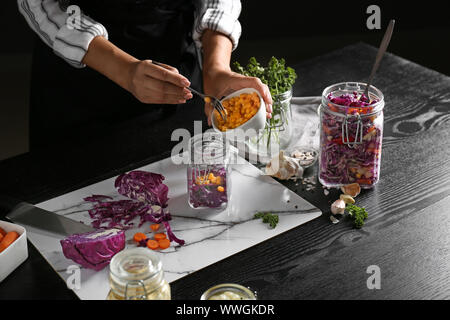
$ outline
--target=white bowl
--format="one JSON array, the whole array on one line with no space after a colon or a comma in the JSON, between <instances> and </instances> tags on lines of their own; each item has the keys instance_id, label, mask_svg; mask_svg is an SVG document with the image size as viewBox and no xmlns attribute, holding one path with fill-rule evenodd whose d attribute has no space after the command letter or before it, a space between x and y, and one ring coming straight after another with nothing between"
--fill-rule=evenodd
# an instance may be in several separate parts
<instances>
[{"instance_id":1,"label":"white bowl","mask_svg":"<svg viewBox=\"0 0 450 320\"><path fill-rule=\"evenodd\" d=\"M23 262L27 259L28 255L27 244L26 230L21 226L4 221L0 220L0 227L7 232L16 231L20 236L8 247L4 251L0 253L0 282L2 281Z\"/></svg>"},{"instance_id":2,"label":"white bowl","mask_svg":"<svg viewBox=\"0 0 450 320\"><path fill-rule=\"evenodd\" d=\"M258 94L260 101L260 105L259 109L255 115L247 121L241 125L235 128L224 131L220 131L217 127L217 123L216 114L213 109L211 117L212 121L212 125L215 131L219 132L227 136L227 138L231 138L237 140L242 140L238 138L251 138L258 135L259 131L264 129L266 124L266 106L263 99L260 94L256 89L252 88L245 88L237 91L223 98L221 102L230 98L238 96L243 93L252 93L256 92ZM242 135L239 131L243 131L246 135Z\"/></svg>"}]
</instances>

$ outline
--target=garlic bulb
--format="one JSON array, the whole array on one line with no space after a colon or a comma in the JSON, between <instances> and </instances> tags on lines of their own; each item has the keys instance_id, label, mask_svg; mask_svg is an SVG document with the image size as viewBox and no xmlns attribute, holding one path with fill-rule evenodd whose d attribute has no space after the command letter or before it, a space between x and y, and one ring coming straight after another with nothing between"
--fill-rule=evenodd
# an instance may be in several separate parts
<instances>
[{"instance_id":1,"label":"garlic bulb","mask_svg":"<svg viewBox=\"0 0 450 320\"><path fill-rule=\"evenodd\" d=\"M266 174L277 178L283 180L291 179L291 178L295 179L303 177L303 169L300 165L297 159L291 157L285 156L283 151L280 151L279 155L271 160L266 166Z\"/></svg>"}]
</instances>

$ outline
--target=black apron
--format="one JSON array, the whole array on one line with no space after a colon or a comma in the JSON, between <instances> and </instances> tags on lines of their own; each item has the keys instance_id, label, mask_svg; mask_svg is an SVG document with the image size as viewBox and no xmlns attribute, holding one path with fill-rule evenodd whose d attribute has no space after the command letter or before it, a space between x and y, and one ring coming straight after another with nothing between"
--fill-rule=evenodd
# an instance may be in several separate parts
<instances>
[{"instance_id":1,"label":"black apron","mask_svg":"<svg viewBox=\"0 0 450 320\"><path fill-rule=\"evenodd\" d=\"M162 139L170 139L170 133L177 127L170 127L170 123L179 125L181 121L163 121L171 117L186 118L186 127L192 126L191 120L204 118L202 108L187 108L182 105L157 105L140 103L134 96L97 72L88 67L81 69L74 68L53 53L42 41L38 41L35 48L33 62L30 107L30 151L51 146L61 146L93 139L99 135L107 135L112 132L116 132L138 117L145 116L145 121L150 126L155 126L155 131L161 134ZM189 79L194 87L201 88L201 73L192 36L194 13L193 0L79 0L69 2L79 6L84 13L104 25L108 32L109 40L123 50L139 59L150 59L174 66Z\"/></svg>"}]
</instances>

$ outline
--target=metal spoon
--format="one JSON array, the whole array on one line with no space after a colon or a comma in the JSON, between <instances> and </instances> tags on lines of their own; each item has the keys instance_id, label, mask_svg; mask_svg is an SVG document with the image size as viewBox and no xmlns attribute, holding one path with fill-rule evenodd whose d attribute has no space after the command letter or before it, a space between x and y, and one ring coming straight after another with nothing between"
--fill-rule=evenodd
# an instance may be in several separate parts
<instances>
[{"instance_id":1,"label":"metal spoon","mask_svg":"<svg viewBox=\"0 0 450 320\"><path fill-rule=\"evenodd\" d=\"M370 103L369 91L372 81L377 70L380 64L382 58L388 46L393 32L395 21L396 20L391 20L388 26L380 45L370 76L367 85L365 89L364 94L369 100ZM360 101L362 97L361 95L360 99Z\"/></svg>"}]
</instances>

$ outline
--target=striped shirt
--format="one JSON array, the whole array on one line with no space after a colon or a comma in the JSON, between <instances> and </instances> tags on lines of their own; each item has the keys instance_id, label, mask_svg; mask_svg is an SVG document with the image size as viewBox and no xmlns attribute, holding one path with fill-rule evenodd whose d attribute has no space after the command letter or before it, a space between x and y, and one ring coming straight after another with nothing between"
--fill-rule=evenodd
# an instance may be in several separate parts
<instances>
[{"instance_id":1,"label":"striped shirt","mask_svg":"<svg viewBox=\"0 0 450 320\"><path fill-rule=\"evenodd\" d=\"M79 8L75 6L63 7L58 0L17 0L19 9L29 25L42 40L59 56L73 66L79 68L85 67L82 60L88 49L90 43L95 36L102 36L108 39L108 32L101 22L94 20L81 12L77 12ZM233 50L237 47L241 31L241 26L238 20L241 10L241 0L196 0L195 20L192 33L197 49L201 52L201 36L207 28L227 35L233 43Z\"/></svg>"}]
</instances>

